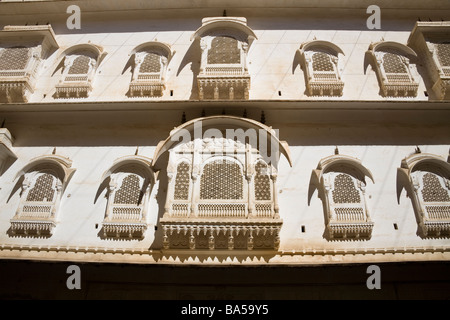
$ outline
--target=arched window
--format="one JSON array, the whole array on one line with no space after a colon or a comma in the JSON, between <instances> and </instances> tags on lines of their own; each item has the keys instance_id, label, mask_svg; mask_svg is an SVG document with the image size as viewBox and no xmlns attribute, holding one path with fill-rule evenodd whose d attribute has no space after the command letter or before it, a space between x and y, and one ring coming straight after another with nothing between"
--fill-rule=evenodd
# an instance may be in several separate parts
<instances>
[{"instance_id":1,"label":"arched window","mask_svg":"<svg viewBox=\"0 0 450 320\"><path fill-rule=\"evenodd\" d=\"M56 225L58 211L61 198L67 183L74 171L71 167L71 160L54 155L40 157L32 160L18 175L23 177L22 190L20 203L17 211L15 215L11 220L11 229L12 233L17 235L38 236L48 237L52 235L53 229Z\"/></svg>"},{"instance_id":2,"label":"arched window","mask_svg":"<svg viewBox=\"0 0 450 320\"><path fill-rule=\"evenodd\" d=\"M343 53L341 49L332 43L325 41L314 40L313 41L302 44L299 50L304 68L308 96L342 96L344 84L341 79L341 75L339 63L339 55Z\"/></svg>"},{"instance_id":3,"label":"arched window","mask_svg":"<svg viewBox=\"0 0 450 320\"><path fill-rule=\"evenodd\" d=\"M148 225L147 218L148 205L149 197L154 180L153 173L150 167L151 159L140 156L130 156L118 159L112 167L104 174L103 181L109 178L109 186L107 195L108 200L105 217L103 223L103 234L105 238L139 239L143 238Z\"/></svg>"},{"instance_id":4,"label":"arched window","mask_svg":"<svg viewBox=\"0 0 450 320\"><path fill-rule=\"evenodd\" d=\"M162 149L169 152L167 168L168 183L164 217L161 220L164 233L163 245L165 249L230 249L251 250L255 248L275 250L279 245L279 232L281 225L278 202L276 194L277 161L269 163L264 152L259 149L257 140L245 143L237 139L221 137L197 138L191 141L175 143L179 139L167 139L156 152L154 168L158 168ZM227 116L223 116L222 121L228 121L236 125L259 125L262 130L271 130L263 125L250 120ZM205 131L210 124L217 125L218 117L202 118ZM194 120L174 130L193 129ZM278 144L278 139L272 147L280 146L285 152L286 148Z\"/></svg>"},{"instance_id":5,"label":"arched window","mask_svg":"<svg viewBox=\"0 0 450 320\"><path fill-rule=\"evenodd\" d=\"M407 46L394 42L380 42L372 44L369 48L369 52L372 57L372 66L376 73L379 81L382 95L386 97L402 97L406 96L413 97L417 96L418 83L413 76L410 67L410 60L417 57L416 56L415 52Z\"/></svg>"},{"instance_id":6,"label":"arched window","mask_svg":"<svg viewBox=\"0 0 450 320\"><path fill-rule=\"evenodd\" d=\"M165 80L167 67L173 54L169 46L166 44L158 42L148 42L141 45L134 49L132 53L133 64L132 75L132 79L130 85L129 95L132 97L157 97L162 96L165 89Z\"/></svg>"},{"instance_id":7,"label":"arched window","mask_svg":"<svg viewBox=\"0 0 450 320\"><path fill-rule=\"evenodd\" d=\"M202 52L200 70L197 79L200 100L222 100L249 99L250 80L250 76L248 71L247 58L249 47L256 36L252 30L247 26L245 18L216 17L203 19L202 26L195 33L193 37L199 40L201 52Z\"/></svg>"},{"instance_id":8,"label":"arched window","mask_svg":"<svg viewBox=\"0 0 450 320\"><path fill-rule=\"evenodd\" d=\"M342 155L335 155L321 160L316 171L319 188L319 194L324 204L327 231L329 239L366 239L371 237L373 226L370 216L367 201L365 195L366 182L364 176L368 176L372 179L370 172L364 167L358 159Z\"/></svg>"},{"instance_id":9,"label":"arched window","mask_svg":"<svg viewBox=\"0 0 450 320\"><path fill-rule=\"evenodd\" d=\"M27 102L30 96L34 91L34 85L36 80L38 69L41 59L41 46L29 47L16 46L14 47L8 47L0 48L0 102Z\"/></svg>"},{"instance_id":10,"label":"arched window","mask_svg":"<svg viewBox=\"0 0 450 320\"><path fill-rule=\"evenodd\" d=\"M450 164L437 155L417 153L403 159L401 168L399 169L406 181L406 188L411 199L422 236L427 237L450 236Z\"/></svg>"},{"instance_id":11,"label":"arched window","mask_svg":"<svg viewBox=\"0 0 450 320\"><path fill-rule=\"evenodd\" d=\"M64 52L62 78L56 88L55 98L75 98L88 97L93 87L93 82L96 71L104 55L102 48L90 44L88 45L78 45L72 48L70 48Z\"/></svg>"},{"instance_id":12,"label":"arched window","mask_svg":"<svg viewBox=\"0 0 450 320\"><path fill-rule=\"evenodd\" d=\"M34 92L36 82L39 77L39 70L41 65L41 61L47 58L51 52L59 47L55 39L54 33L50 25L17 26L11 25L6 25L0 33L0 103L5 103L28 102Z\"/></svg>"}]
</instances>

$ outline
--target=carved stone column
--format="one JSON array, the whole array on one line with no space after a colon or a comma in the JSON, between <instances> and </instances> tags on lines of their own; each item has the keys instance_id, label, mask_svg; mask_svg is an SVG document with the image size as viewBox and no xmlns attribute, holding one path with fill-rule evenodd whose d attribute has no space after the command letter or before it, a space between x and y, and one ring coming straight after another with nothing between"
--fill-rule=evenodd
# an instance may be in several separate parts
<instances>
[{"instance_id":1,"label":"carved stone column","mask_svg":"<svg viewBox=\"0 0 450 320\"><path fill-rule=\"evenodd\" d=\"M253 175L251 174L246 174L245 179L246 177L248 188L248 215L247 217L251 218L255 216L256 212L255 211L254 190L254 182Z\"/></svg>"},{"instance_id":2,"label":"carved stone column","mask_svg":"<svg viewBox=\"0 0 450 320\"><path fill-rule=\"evenodd\" d=\"M168 232L168 228L167 226L163 226L163 248L165 249L169 249L170 246Z\"/></svg>"},{"instance_id":3,"label":"carved stone column","mask_svg":"<svg viewBox=\"0 0 450 320\"><path fill-rule=\"evenodd\" d=\"M146 188L143 200L141 216L141 221L145 222L146 220L149 198L150 194L151 186L149 183L148 186ZM144 182L145 184L145 181Z\"/></svg>"},{"instance_id":4,"label":"carved stone column","mask_svg":"<svg viewBox=\"0 0 450 320\"><path fill-rule=\"evenodd\" d=\"M165 210L164 215L172 216L172 212L171 207L174 191L174 178L175 174L172 172L167 172L168 182L167 192L166 201L164 209Z\"/></svg>"},{"instance_id":5,"label":"carved stone column","mask_svg":"<svg viewBox=\"0 0 450 320\"><path fill-rule=\"evenodd\" d=\"M274 214L273 218L275 219L279 219L280 218L279 211L278 197L277 190L277 175L275 174L270 175L272 182L272 187L274 210Z\"/></svg>"},{"instance_id":6,"label":"carved stone column","mask_svg":"<svg viewBox=\"0 0 450 320\"><path fill-rule=\"evenodd\" d=\"M54 202L53 210L51 212L51 218L55 218L58 210L62 195L62 186L63 188L61 181L58 179L56 183L56 194Z\"/></svg>"},{"instance_id":7,"label":"carved stone column","mask_svg":"<svg viewBox=\"0 0 450 320\"><path fill-rule=\"evenodd\" d=\"M253 250L254 243L253 242L253 229L254 228L250 227L248 229L249 236L248 234L247 245L247 249L249 250Z\"/></svg>"},{"instance_id":8,"label":"carved stone column","mask_svg":"<svg viewBox=\"0 0 450 320\"><path fill-rule=\"evenodd\" d=\"M233 250L234 248L234 235L233 237L234 230L235 229L231 228L229 230L228 244L228 248L229 250Z\"/></svg>"},{"instance_id":9,"label":"carved stone column","mask_svg":"<svg viewBox=\"0 0 450 320\"><path fill-rule=\"evenodd\" d=\"M215 248L215 244L214 229L211 227L209 231L208 246L210 250L214 250Z\"/></svg>"}]
</instances>

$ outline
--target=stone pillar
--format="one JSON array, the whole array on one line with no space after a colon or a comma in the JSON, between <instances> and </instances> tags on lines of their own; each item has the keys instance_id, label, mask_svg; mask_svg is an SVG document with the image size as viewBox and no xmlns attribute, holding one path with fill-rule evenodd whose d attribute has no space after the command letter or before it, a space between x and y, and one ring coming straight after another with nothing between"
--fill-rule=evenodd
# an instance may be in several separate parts
<instances>
[{"instance_id":1,"label":"stone pillar","mask_svg":"<svg viewBox=\"0 0 450 320\"><path fill-rule=\"evenodd\" d=\"M170 218L172 215L172 213L171 206L173 198L174 190L174 178L175 174L172 172L167 172L168 182L167 193L166 197L166 201L164 209L165 210L164 215L168 215Z\"/></svg>"},{"instance_id":2,"label":"stone pillar","mask_svg":"<svg viewBox=\"0 0 450 320\"><path fill-rule=\"evenodd\" d=\"M56 194L55 199L53 202L54 204L51 213L51 218L54 219L56 218L57 210L58 210L62 195L62 184L58 179L56 183Z\"/></svg>"},{"instance_id":3,"label":"stone pillar","mask_svg":"<svg viewBox=\"0 0 450 320\"><path fill-rule=\"evenodd\" d=\"M277 175L275 174L270 175L272 182L273 204L274 204L274 214L273 218L275 219L279 219L280 218L279 211L278 197L277 190Z\"/></svg>"}]
</instances>

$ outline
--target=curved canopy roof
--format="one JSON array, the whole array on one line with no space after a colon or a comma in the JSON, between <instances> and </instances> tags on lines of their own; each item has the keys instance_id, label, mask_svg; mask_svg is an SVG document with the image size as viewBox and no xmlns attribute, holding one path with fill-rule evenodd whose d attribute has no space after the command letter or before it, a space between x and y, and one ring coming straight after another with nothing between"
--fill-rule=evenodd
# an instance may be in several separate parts
<instances>
[{"instance_id":1,"label":"curved canopy roof","mask_svg":"<svg viewBox=\"0 0 450 320\"><path fill-rule=\"evenodd\" d=\"M318 170L320 170L320 175L318 178L320 179L324 173L325 173L332 167L338 164L348 165L360 171L362 175L370 178L374 182L373 176L369 169L362 165L361 161L359 159L345 155L333 155L328 157L321 159L318 166Z\"/></svg>"},{"instance_id":2,"label":"curved canopy roof","mask_svg":"<svg viewBox=\"0 0 450 320\"><path fill-rule=\"evenodd\" d=\"M300 47L300 50L304 52L305 51L310 50L315 47L323 47L332 49L337 54L341 54L345 55L341 48L331 42L322 40L314 40L312 41L307 42L303 43Z\"/></svg>"},{"instance_id":3,"label":"curved canopy roof","mask_svg":"<svg viewBox=\"0 0 450 320\"><path fill-rule=\"evenodd\" d=\"M69 159L58 155L51 154L53 155L45 155L34 158L16 174L16 179L22 175L28 172L38 166L48 164L58 169L61 178L64 186L65 186L72 176L76 169L71 168L73 162Z\"/></svg>"},{"instance_id":4,"label":"curved canopy roof","mask_svg":"<svg viewBox=\"0 0 450 320\"><path fill-rule=\"evenodd\" d=\"M210 18L204 18L202 21L202 26L196 30L194 34L191 36L191 40L199 38L211 31L215 29L219 29L228 28L235 29L242 32L247 35L248 39L252 40L257 38L256 34L254 33L252 29L248 27L246 22L246 18L238 17L214 17Z\"/></svg>"},{"instance_id":5,"label":"curved canopy roof","mask_svg":"<svg viewBox=\"0 0 450 320\"><path fill-rule=\"evenodd\" d=\"M103 181L120 168L129 165L137 165L143 168L147 174L152 180L153 183L155 180L155 175L152 169L151 170L151 165L152 159L150 158L138 155L129 155L131 156L126 156L116 159L113 164L103 175L101 181Z\"/></svg>"},{"instance_id":6,"label":"curved canopy roof","mask_svg":"<svg viewBox=\"0 0 450 320\"><path fill-rule=\"evenodd\" d=\"M193 132L195 137L196 131L195 133L196 128L200 123L202 127L224 127L228 126L231 128L243 128L259 130L263 130L267 133L271 140L271 144L276 143L279 148L279 150L287 159L290 165L292 166L292 162L289 149L287 143L279 140L274 131L269 127L257 121L251 119L225 115L220 115L214 116L194 119L183 124L173 129L170 133L169 137L165 140L160 142L156 148L153 160L153 167L157 170L159 170L157 163L162 154L163 154L179 142L180 138L185 138L182 134Z\"/></svg>"}]
</instances>

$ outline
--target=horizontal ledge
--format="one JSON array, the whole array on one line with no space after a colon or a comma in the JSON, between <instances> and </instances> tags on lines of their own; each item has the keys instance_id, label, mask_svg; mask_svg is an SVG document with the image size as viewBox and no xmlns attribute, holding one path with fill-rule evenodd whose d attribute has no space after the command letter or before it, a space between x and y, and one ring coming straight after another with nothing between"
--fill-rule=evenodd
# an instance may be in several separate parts
<instances>
[{"instance_id":1,"label":"horizontal ledge","mask_svg":"<svg viewBox=\"0 0 450 320\"><path fill-rule=\"evenodd\" d=\"M325 256L330 255L366 255L381 254L430 253L439 253L450 252L450 246L416 247L401 247L371 248L353 248L331 249L311 249L289 250L250 250L232 250L220 249L216 250L202 249L165 249L133 248L119 248L97 247L73 246L57 246L5 244L0 245L0 251L30 251L43 252L80 253L107 254L152 255L159 256L165 252L177 253L185 255L200 254L206 254L212 256L216 255L220 252L236 253L240 252L245 255L251 255L261 253L261 252L266 254L270 251L280 257L287 256L297 256L320 255Z\"/></svg>"},{"instance_id":2,"label":"horizontal ledge","mask_svg":"<svg viewBox=\"0 0 450 320\"><path fill-rule=\"evenodd\" d=\"M225 107L246 108L254 107L268 110L273 109L280 110L284 109L295 110L378 110L425 110L429 111L434 110L450 110L450 101L387 101L383 100L379 101L375 100L368 101L342 100L319 100L315 99L307 100L209 100L205 101L199 100L161 100L155 101L153 97L146 100L136 100L136 98L131 98L126 101L58 101L52 102L0 104L0 111L5 112L55 112L78 111L124 111L153 110L185 110L191 108Z\"/></svg>"}]
</instances>

